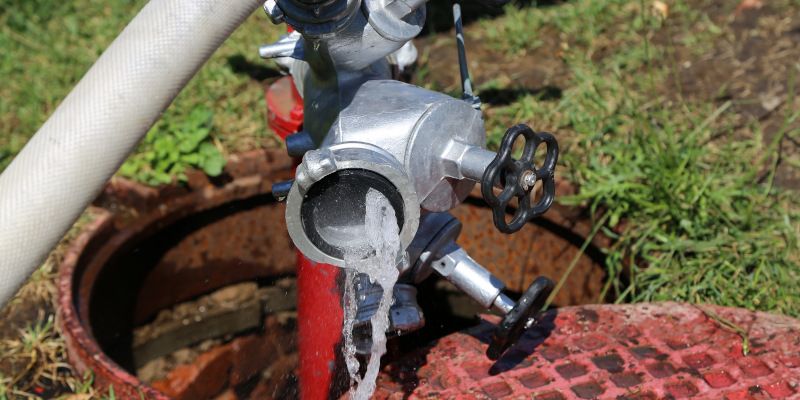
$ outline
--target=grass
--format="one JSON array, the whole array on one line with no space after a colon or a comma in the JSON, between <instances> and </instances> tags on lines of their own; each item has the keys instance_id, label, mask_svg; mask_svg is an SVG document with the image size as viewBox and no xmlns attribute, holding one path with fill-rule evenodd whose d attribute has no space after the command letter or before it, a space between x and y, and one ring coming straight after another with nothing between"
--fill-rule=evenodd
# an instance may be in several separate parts
<instances>
[{"instance_id":1,"label":"grass","mask_svg":"<svg viewBox=\"0 0 800 400\"><path fill-rule=\"evenodd\" d=\"M28 139L55 109L60 101L143 5L145 0L51 2L46 0L0 0L0 75L5 78L0 90L0 172L7 165ZM203 152L211 153L209 145L222 156L232 152L279 144L266 125L262 79L274 73L257 55L258 46L276 39L283 29L268 22L261 12L256 12L211 59L179 96L138 149L138 154L154 152L160 137L175 137L179 131L175 126L192 117L192 112L199 108L213 110L209 134L203 140ZM178 179L184 167L195 166L203 167L203 163L180 160L163 165L163 158L150 159L141 156L128 162L122 172L126 176L151 184L164 183L165 174ZM202 153L198 145L194 154ZM208 168L212 173L218 168Z\"/></svg>"},{"instance_id":2,"label":"grass","mask_svg":"<svg viewBox=\"0 0 800 400\"><path fill-rule=\"evenodd\" d=\"M21 331L18 339L9 340L3 345L6 353L17 357L16 361L25 366L19 369L17 374L10 379L9 386L18 387L17 391L24 392L30 391L37 385L39 380L44 379L55 383L59 378L59 369L67 367L64 363L65 355L65 349L62 341L57 339L54 327L54 317L51 315L43 319L40 316L39 320ZM38 379L26 379L34 375Z\"/></svg>"},{"instance_id":3,"label":"grass","mask_svg":"<svg viewBox=\"0 0 800 400\"><path fill-rule=\"evenodd\" d=\"M15 335L8 336L8 332L0 332L0 400L26 398L42 398L36 392L37 387L49 387L55 385L69 388L75 394L80 396L70 400L97 398L96 394L91 387L91 377L80 378L73 375L66 361L66 346L58 331L55 318L56 298L57 290L55 286L56 270L69 243L76 238L84 226L92 221L94 216L91 210L87 210L78 220L47 259L0 312L0 319L20 320L15 314L29 315L32 310L37 314ZM13 377L2 372L13 370Z\"/></svg>"},{"instance_id":4,"label":"grass","mask_svg":"<svg viewBox=\"0 0 800 400\"><path fill-rule=\"evenodd\" d=\"M794 192L772 186L777 157L777 144L783 136L797 137L796 123L800 102L796 102L793 77L786 77L789 96L785 109L783 127L771 144L764 144L757 120L743 128L732 125L734 117L730 103L694 103L669 93L670 72L675 68L663 57L676 45L708 46L715 33L707 16L685 3L672 3L677 14L666 21L649 11L643 2L583 0L564 6L513 11L494 25L514 27L522 21L533 21L529 36L535 41L538 30L570 33L563 56L572 77L561 99L546 101L531 95L506 107L490 110L490 143L497 143L503 131L513 121L528 121L541 129L555 130L567 144L561 168L580 189L579 194L559 200L564 204L589 206L602 232L615 240L613 246L605 252L609 276L601 300L609 295L618 302L658 301L671 300L728 305L800 316L800 287L794 284L800 277L800 205ZM680 30L695 32L681 35L682 43L657 45L651 40L656 34ZM525 38L516 37L500 44L512 52ZM584 28L573 26L574 15L581 15ZM611 42L618 43L612 50L603 45ZM627 21L621 31L619 21Z\"/></svg>"}]
</instances>

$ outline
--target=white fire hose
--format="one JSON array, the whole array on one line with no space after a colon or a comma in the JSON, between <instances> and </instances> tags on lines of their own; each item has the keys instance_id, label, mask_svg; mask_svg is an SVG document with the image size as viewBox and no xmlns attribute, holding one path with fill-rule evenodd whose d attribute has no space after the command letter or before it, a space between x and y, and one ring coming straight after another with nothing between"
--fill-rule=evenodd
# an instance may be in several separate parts
<instances>
[{"instance_id":1,"label":"white fire hose","mask_svg":"<svg viewBox=\"0 0 800 400\"><path fill-rule=\"evenodd\" d=\"M264 0L151 0L102 55L8 167L0 177L0 306L8 301L24 281L45 258L119 167L154 123L196 72L222 43L256 8Z\"/></svg>"}]
</instances>

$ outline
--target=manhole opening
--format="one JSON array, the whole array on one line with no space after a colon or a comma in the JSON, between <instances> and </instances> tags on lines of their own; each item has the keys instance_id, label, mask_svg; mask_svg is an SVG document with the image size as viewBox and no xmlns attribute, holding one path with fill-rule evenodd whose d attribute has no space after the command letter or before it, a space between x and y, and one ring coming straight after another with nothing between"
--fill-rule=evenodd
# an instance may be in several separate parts
<instances>
[{"instance_id":1,"label":"manhole opening","mask_svg":"<svg viewBox=\"0 0 800 400\"><path fill-rule=\"evenodd\" d=\"M208 207L203 205L181 206L135 228L121 228L99 246L89 246L82 258L86 260L73 277L73 294L79 315L104 353L127 372L168 395L183 393L209 398L229 390L241 398L259 398L265 395L294 398L297 393L296 367L295 252L288 241L283 220L284 209L267 193ZM554 223L530 224L512 238L490 229L492 216L479 202L472 200L452 212L465 225L459 243L505 282L512 293L521 291L538 274L557 278L577 253L583 239L570 228ZM444 280L431 278L420 286L418 300L427 320L426 328L391 341L387 362L444 336L478 324L477 314L487 312ZM558 304L574 304L592 301L601 288L605 274L596 258L583 255L573 281ZM211 379L212 375L224 375L223 379Z\"/></svg>"}]
</instances>

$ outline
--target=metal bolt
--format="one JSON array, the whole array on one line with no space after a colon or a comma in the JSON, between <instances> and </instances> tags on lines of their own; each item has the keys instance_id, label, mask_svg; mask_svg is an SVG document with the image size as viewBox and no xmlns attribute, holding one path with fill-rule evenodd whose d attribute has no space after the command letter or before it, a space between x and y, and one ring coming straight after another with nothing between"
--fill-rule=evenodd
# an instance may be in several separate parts
<instances>
[{"instance_id":1,"label":"metal bolt","mask_svg":"<svg viewBox=\"0 0 800 400\"><path fill-rule=\"evenodd\" d=\"M273 24L279 24L285 21L283 12L277 4L275 0L267 0L264 4L264 9Z\"/></svg>"},{"instance_id":2,"label":"metal bolt","mask_svg":"<svg viewBox=\"0 0 800 400\"><path fill-rule=\"evenodd\" d=\"M523 190L527 191L534 186L537 180L536 173L531 170L527 170L521 174L520 179L520 185L522 186Z\"/></svg>"},{"instance_id":3,"label":"metal bolt","mask_svg":"<svg viewBox=\"0 0 800 400\"><path fill-rule=\"evenodd\" d=\"M288 195L294 182L293 180L288 180L290 181L279 182L272 185L272 194L275 199L280 202L284 201Z\"/></svg>"},{"instance_id":4,"label":"metal bolt","mask_svg":"<svg viewBox=\"0 0 800 400\"><path fill-rule=\"evenodd\" d=\"M536 322L536 319L534 318L528 318L526 322L525 321L524 329L526 330L533 326Z\"/></svg>"}]
</instances>

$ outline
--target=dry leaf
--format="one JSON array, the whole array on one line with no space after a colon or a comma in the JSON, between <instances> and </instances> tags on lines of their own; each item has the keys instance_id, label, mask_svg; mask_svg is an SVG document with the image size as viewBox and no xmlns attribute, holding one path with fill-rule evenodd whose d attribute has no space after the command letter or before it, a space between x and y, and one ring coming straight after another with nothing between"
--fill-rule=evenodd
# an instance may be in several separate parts
<instances>
[{"instance_id":1,"label":"dry leaf","mask_svg":"<svg viewBox=\"0 0 800 400\"><path fill-rule=\"evenodd\" d=\"M655 13L664 19L667 18L669 11L669 6L665 3L659 0L655 0L652 5L652 7Z\"/></svg>"},{"instance_id":2,"label":"dry leaf","mask_svg":"<svg viewBox=\"0 0 800 400\"><path fill-rule=\"evenodd\" d=\"M763 2L760 0L742 0L736 8L735 12L737 15L742 13L743 11L753 9L759 9L763 7Z\"/></svg>"}]
</instances>

